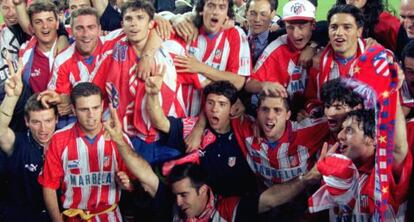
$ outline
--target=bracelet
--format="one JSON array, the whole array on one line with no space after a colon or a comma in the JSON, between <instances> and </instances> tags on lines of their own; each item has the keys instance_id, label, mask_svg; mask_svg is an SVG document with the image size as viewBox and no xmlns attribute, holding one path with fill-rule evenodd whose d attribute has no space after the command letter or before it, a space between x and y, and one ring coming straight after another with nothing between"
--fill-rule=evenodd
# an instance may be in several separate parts
<instances>
[{"instance_id":1,"label":"bracelet","mask_svg":"<svg viewBox=\"0 0 414 222\"><path fill-rule=\"evenodd\" d=\"M13 115L14 114L8 114L1 109L0 108L0 112L6 116L11 118Z\"/></svg>"}]
</instances>

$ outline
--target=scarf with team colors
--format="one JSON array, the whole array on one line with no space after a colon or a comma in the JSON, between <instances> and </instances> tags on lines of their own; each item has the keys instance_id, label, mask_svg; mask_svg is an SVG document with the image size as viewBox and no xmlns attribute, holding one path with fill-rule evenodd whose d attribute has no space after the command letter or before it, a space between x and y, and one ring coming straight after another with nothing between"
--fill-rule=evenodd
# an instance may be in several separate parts
<instances>
[{"instance_id":1,"label":"scarf with team colors","mask_svg":"<svg viewBox=\"0 0 414 222\"><path fill-rule=\"evenodd\" d=\"M338 65L334 60L335 56L335 53L333 48L331 44L328 44L323 52L321 56L320 69L320 71L317 77L317 94L319 98L320 93L323 83L336 78L341 77L340 71ZM365 43L362 39L358 39L358 44L357 53L354 58L358 58L365 50ZM350 69L350 70L346 77L351 77L353 74L352 65Z\"/></svg>"},{"instance_id":2,"label":"scarf with team colors","mask_svg":"<svg viewBox=\"0 0 414 222\"><path fill-rule=\"evenodd\" d=\"M364 98L364 107L367 109L375 109L376 133L375 139L377 140L375 159L375 178L373 194L376 207L373 217L373 221L386 221L387 216L386 213L389 196L389 180L387 172L389 172L393 157L392 153L394 146L394 133L397 98L398 74L398 65L393 59L392 54L381 46L377 45L369 48L356 60L356 64L353 68L353 78L345 78L342 80L346 86L356 92ZM323 206L317 204L313 195L310 201L313 205L313 209L319 209Z\"/></svg>"}]
</instances>

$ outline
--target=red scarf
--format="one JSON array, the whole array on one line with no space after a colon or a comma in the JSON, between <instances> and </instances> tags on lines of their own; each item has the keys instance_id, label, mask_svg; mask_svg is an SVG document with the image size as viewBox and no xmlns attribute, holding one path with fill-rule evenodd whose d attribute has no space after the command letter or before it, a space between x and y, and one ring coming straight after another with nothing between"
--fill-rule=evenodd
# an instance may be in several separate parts
<instances>
[{"instance_id":1,"label":"red scarf","mask_svg":"<svg viewBox=\"0 0 414 222\"><path fill-rule=\"evenodd\" d=\"M346 75L345 77L350 77L352 76L354 71L352 67L352 64L349 73L340 73L339 66L334 60L335 54L333 47L329 44L322 53L320 63L320 72L317 76L317 93L318 97L319 97L322 86L326 81L340 77ZM358 45L357 52L355 56L355 58L357 58L365 51L365 43L362 39L358 39ZM356 59L353 62L357 61Z\"/></svg>"},{"instance_id":2,"label":"red scarf","mask_svg":"<svg viewBox=\"0 0 414 222\"><path fill-rule=\"evenodd\" d=\"M212 217L212 216L216 210L215 207L216 199L211 189L209 187L208 190L209 199L203 211L198 217L188 218L184 218L180 217L179 212L179 210L177 206L176 207L175 205L173 222L209 222Z\"/></svg>"}]
</instances>

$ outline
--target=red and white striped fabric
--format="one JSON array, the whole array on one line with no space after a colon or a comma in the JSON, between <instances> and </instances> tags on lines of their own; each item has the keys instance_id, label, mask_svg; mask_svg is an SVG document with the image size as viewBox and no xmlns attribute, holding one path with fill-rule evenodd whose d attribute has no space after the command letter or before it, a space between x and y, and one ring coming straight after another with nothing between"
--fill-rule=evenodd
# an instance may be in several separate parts
<instances>
[{"instance_id":1,"label":"red and white striped fabric","mask_svg":"<svg viewBox=\"0 0 414 222\"><path fill-rule=\"evenodd\" d=\"M106 140L103 135L103 130L97 135L93 144L88 143L85 135L78 124L72 124L54 134L48 147L43 170L40 174L38 180L41 185L53 189L58 189L61 185L62 191L61 201L64 209L79 209L99 212L108 209L111 205L119 202L121 191L115 180L116 172L127 170L119 154L115 143L110 140ZM98 216L94 221L121 221L121 216L118 210ZM128 136L124 136L125 140L129 142Z\"/></svg>"},{"instance_id":2,"label":"red and white striped fabric","mask_svg":"<svg viewBox=\"0 0 414 222\"><path fill-rule=\"evenodd\" d=\"M251 66L250 51L246 35L243 30L238 27L235 27L223 30L214 36L212 36L205 32L203 28L200 28L198 38L189 44L186 44L183 39L177 36L172 37L186 47L186 51L190 54L195 56L197 60L202 62L218 70L231 72L243 76L250 76L251 70ZM185 104L187 111L187 116L195 116L199 114L201 105L201 92L192 86L190 85L184 85L182 91ZM199 82L203 82L206 78L202 75L198 73L198 78Z\"/></svg>"},{"instance_id":3,"label":"red and white striped fabric","mask_svg":"<svg viewBox=\"0 0 414 222\"><path fill-rule=\"evenodd\" d=\"M236 119L232 120L232 128L239 144L245 156L250 167L263 181L265 185L269 187L272 185L289 181L308 171L314 164L316 160L316 155L329 135L329 129L326 121L322 119L314 120L308 119L299 123L287 121L285 131L281 138L277 141L276 147L271 148L264 137L263 139L254 137L254 131L253 126L255 121L244 116L244 120Z\"/></svg>"},{"instance_id":4,"label":"red and white striped fabric","mask_svg":"<svg viewBox=\"0 0 414 222\"><path fill-rule=\"evenodd\" d=\"M105 92L105 82L108 74L108 70L98 71L101 65L112 53L112 48L118 40L124 36L121 29L119 29L99 38L98 44L90 59L92 59L91 64L86 63L84 57L80 54L76 48L76 42L74 43L57 56L54 64L52 77L48 85L48 89L53 90L61 94L70 94L71 90L77 83L84 82L92 82L101 88L102 92Z\"/></svg>"},{"instance_id":5,"label":"red and white striped fabric","mask_svg":"<svg viewBox=\"0 0 414 222\"><path fill-rule=\"evenodd\" d=\"M148 143L158 140L158 133L151 123L146 108L146 102L145 82L137 77L136 70L138 57L126 37L116 43L113 50L113 55L109 66L111 71L117 74L108 76L106 87L108 94L110 100L118 110L118 114L122 123L124 131L130 136L137 136ZM155 54L155 58L156 64L163 64L165 69L165 73L161 90L160 101L165 116L184 117L184 112L183 101L180 96L180 85L177 81L177 76L175 67L171 56L169 52L165 50L165 47L161 47Z\"/></svg>"},{"instance_id":6,"label":"red and white striped fabric","mask_svg":"<svg viewBox=\"0 0 414 222\"><path fill-rule=\"evenodd\" d=\"M262 82L266 81L273 82L277 82L286 87L291 99L293 95L302 95L304 92L308 76L308 70L303 68L297 64L301 51L292 49L286 35L283 35L268 45L259 58L253 70L252 79L254 79Z\"/></svg>"}]
</instances>

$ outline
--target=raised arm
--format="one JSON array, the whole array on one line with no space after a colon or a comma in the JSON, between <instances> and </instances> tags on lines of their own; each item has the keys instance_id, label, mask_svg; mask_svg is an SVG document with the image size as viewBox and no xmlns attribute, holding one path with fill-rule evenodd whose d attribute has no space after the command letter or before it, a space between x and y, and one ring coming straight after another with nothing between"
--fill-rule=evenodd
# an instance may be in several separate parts
<instances>
[{"instance_id":1,"label":"raised arm","mask_svg":"<svg viewBox=\"0 0 414 222\"><path fill-rule=\"evenodd\" d=\"M159 100L160 92L163 82L163 77L165 73L165 67L158 67L155 75L147 78L145 84L146 93L147 95L146 99L146 103L147 112L154 127L163 132L167 134L170 130L170 123L163 111Z\"/></svg>"},{"instance_id":2,"label":"raised arm","mask_svg":"<svg viewBox=\"0 0 414 222\"><path fill-rule=\"evenodd\" d=\"M230 72L226 71L221 71L210 66L197 60L193 55L188 55L186 56L177 56L175 59L175 63L176 67L179 67L176 72L191 73L199 73L207 78L212 81L219 81L226 80L230 82L240 91L244 85L245 81L245 77L242 76L235 73Z\"/></svg>"},{"instance_id":3,"label":"raised arm","mask_svg":"<svg viewBox=\"0 0 414 222\"><path fill-rule=\"evenodd\" d=\"M30 19L27 12L26 8L26 4L24 0L13 0L13 3L15 6L17 17L18 22L24 32L30 35L33 35L33 33L30 29Z\"/></svg>"},{"instance_id":4,"label":"raised arm","mask_svg":"<svg viewBox=\"0 0 414 222\"><path fill-rule=\"evenodd\" d=\"M399 99L397 99L397 105L395 130L394 141L395 145L394 146L393 155L394 159L393 166L393 170L396 175L399 175L398 170L405 159L407 155L408 149L407 135L405 118L400 104Z\"/></svg>"},{"instance_id":5,"label":"raised arm","mask_svg":"<svg viewBox=\"0 0 414 222\"><path fill-rule=\"evenodd\" d=\"M105 10L109 3L108 0L91 0L93 6L97 11L100 18L103 14Z\"/></svg>"},{"instance_id":6,"label":"raised arm","mask_svg":"<svg viewBox=\"0 0 414 222\"><path fill-rule=\"evenodd\" d=\"M122 128L115 109L111 105L110 109L111 115L111 119L104 124L105 130L109 134L111 138L116 144L120 154L126 165L130 171L140 182L145 190L149 193L151 197L154 197L157 191L159 183L159 179L152 169L149 163L145 160L132 149L130 143L126 142L125 138L122 132Z\"/></svg>"},{"instance_id":7,"label":"raised arm","mask_svg":"<svg viewBox=\"0 0 414 222\"><path fill-rule=\"evenodd\" d=\"M23 85L21 77L22 73L22 64L20 60L17 72L14 71L12 63L9 61L7 61L8 65L10 68L11 76L6 80L5 85L5 89L6 95L0 106L0 147L8 156L12 155L14 149L15 135L13 131L9 127L9 125L13 115L14 109L21 94L23 89Z\"/></svg>"}]
</instances>

